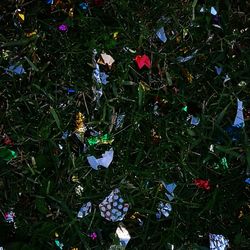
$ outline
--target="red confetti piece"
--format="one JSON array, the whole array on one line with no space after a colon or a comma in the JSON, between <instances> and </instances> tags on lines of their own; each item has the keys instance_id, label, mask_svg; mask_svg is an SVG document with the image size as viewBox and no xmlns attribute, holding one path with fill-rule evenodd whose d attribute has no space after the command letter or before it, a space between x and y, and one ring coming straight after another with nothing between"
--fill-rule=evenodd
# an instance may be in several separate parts
<instances>
[{"instance_id":1,"label":"red confetti piece","mask_svg":"<svg viewBox=\"0 0 250 250\"><path fill-rule=\"evenodd\" d=\"M147 66L145 67L149 68L151 67L151 63L149 57L146 55L144 55L140 56L142 55L137 55L135 58L135 60L139 68L140 69L144 67L142 66Z\"/></svg>"},{"instance_id":2,"label":"red confetti piece","mask_svg":"<svg viewBox=\"0 0 250 250\"><path fill-rule=\"evenodd\" d=\"M4 135L3 140L4 141L2 141L4 145L9 145L14 146L14 144L10 137L8 135Z\"/></svg>"},{"instance_id":3,"label":"red confetti piece","mask_svg":"<svg viewBox=\"0 0 250 250\"><path fill-rule=\"evenodd\" d=\"M196 179L195 178L194 182L196 186L203 189L210 190L210 184L208 180Z\"/></svg>"},{"instance_id":4,"label":"red confetti piece","mask_svg":"<svg viewBox=\"0 0 250 250\"><path fill-rule=\"evenodd\" d=\"M100 6L104 4L104 0L94 0L94 2L93 2L95 6Z\"/></svg>"}]
</instances>

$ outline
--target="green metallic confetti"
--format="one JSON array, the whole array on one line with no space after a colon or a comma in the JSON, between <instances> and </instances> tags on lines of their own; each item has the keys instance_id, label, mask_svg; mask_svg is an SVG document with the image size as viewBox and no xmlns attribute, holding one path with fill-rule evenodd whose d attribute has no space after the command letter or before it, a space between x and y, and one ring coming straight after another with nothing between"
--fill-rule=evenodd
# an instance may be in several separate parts
<instances>
[{"instance_id":1,"label":"green metallic confetti","mask_svg":"<svg viewBox=\"0 0 250 250\"><path fill-rule=\"evenodd\" d=\"M187 106L186 106L182 108L182 112L183 111L187 112Z\"/></svg>"},{"instance_id":2,"label":"green metallic confetti","mask_svg":"<svg viewBox=\"0 0 250 250\"><path fill-rule=\"evenodd\" d=\"M16 152L11 150L6 147L5 147L1 149L0 150L0 158L1 158L7 161L12 160L12 159L17 157L17 156Z\"/></svg>"},{"instance_id":3,"label":"green metallic confetti","mask_svg":"<svg viewBox=\"0 0 250 250\"><path fill-rule=\"evenodd\" d=\"M220 164L215 164L215 169L220 169L227 170L228 169L228 165L226 157L225 157L221 158L221 159L219 163Z\"/></svg>"},{"instance_id":4,"label":"green metallic confetti","mask_svg":"<svg viewBox=\"0 0 250 250\"><path fill-rule=\"evenodd\" d=\"M114 139L108 134L104 134L106 135L98 136L94 136L87 139L89 145L105 144L112 144L112 143Z\"/></svg>"},{"instance_id":5,"label":"green metallic confetti","mask_svg":"<svg viewBox=\"0 0 250 250\"><path fill-rule=\"evenodd\" d=\"M56 246L60 249L63 249L64 244L62 243L57 239L55 241Z\"/></svg>"}]
</instances>

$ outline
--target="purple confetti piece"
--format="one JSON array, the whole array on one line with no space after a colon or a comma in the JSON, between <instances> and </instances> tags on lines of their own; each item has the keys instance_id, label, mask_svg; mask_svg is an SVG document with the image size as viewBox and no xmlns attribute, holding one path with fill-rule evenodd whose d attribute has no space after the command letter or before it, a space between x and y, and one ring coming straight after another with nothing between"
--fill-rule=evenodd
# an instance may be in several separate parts
<instances>
[{"instance_id":1,"label":"purple confetti piece","mask_svg":"<svg viewBox=\"0 0 250 250\"><path fill-rule=\"evenodd\" d=\"M224 68L220 67L215 66L215 68L217 75L220 75L222 72L223 69Z\"/></svg>"},{"instance_id":2,"label":"purple confetti piece","mask_svg":"<svg viewBox=\"0 0 250 250\"><path fill-rule=\"evenodd\" d=\"M66 24L60 24L62 25L58 26L58 30L62 32L67 32L68 30L68 25Z\"/></svg>"}]
</instances>

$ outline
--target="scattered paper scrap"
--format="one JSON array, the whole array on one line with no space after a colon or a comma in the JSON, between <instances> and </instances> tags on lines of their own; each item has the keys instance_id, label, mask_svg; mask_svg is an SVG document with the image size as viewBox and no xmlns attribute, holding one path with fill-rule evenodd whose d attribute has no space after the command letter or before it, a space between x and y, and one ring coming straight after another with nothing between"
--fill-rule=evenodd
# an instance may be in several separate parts
<instances>
[{"instance_id":1,"label":"scattered paper scrap","mask_svg":"<svg viewBox=\"0 0 250 250\"><path fill-rule=\"evenodd\" d=\"M83 203L83 204L79 211L77 215L78 218L82 218L86 216L91 213L92 207L92 203L90 202L86 202L88 203Z\"/></svg>"},{"instance_id":2,"label":"scattered paper scrap","mask_svg":"<svg viewBox=\"0 0 250 250\"><path fill-rule=\"evenodd\" d=\"M180 56L176 58L177 62L182 63L186 62L190 60L194 57L198 50L194 51L191 55L184 57Z\"/></svg>"},{"instance_id":3,"label":"scattered paper scrap","mask_svg":"<svg viewBox=\"0 0 250 250\"><path fill-rule=\"evenodd\" d=\"M89 4L87 2L83 2L79 4L79 7L83 10L88 10Z\"/></svg>"},{"instance_id":4,"label":"scattered paper scrap","mask_svg":"<svg viewBox=\"0 0 250 250\"><path fill-rule=\"evenodd\" d=\"M112 56L109 55L105 53L101 53L100 57L97 62L98 64L105 65L107 64L109 68L110 70L112 66L112 65L115 61Z\"/></svg>"},{"instance_id":5,"label":"scattered paper scrap","mask_svg":"<svg viewBox=\"0 0 250 250\"><path fill-rule=\"evenodd\" d=\"M142 69L145 65L148 69L149 68L151 67L151 63L149 57L146 55L144 55L140 56L142 55L137 55L135 58L135 60L139 68L140 69Z\"/></svg>"},{"instance_id":6,"label":"scattered paper scrap","mask_svg":"<svg viewBox=\"0 0 250 250\"><path fill-rule=\"evenodd\" d=\"M100 72L99 76L100 76L101 83L105 85L110 81L107 81L107 78L110 76L108 75L104 72Z\"/></svg>"},{"instance_id":7,"label":"scattered paper scrap","mask_svg":"<svg viewBox=\"0 0 250 250\"><path fill-rule=\"evenodd\" d=\"M2 141L3 144L6 145L14 146L14 142L12 140L7 134L4 134Z\"/></svg>"},{"instance_id":8,"label":"scattered paper scrap","mask_svg":"<svg viewBox=\"0 0 250 250\"><path fill-rule=\"evenodd\" d=\"M100 99L103 94L102 87L100 86L102 82L100 75L100 71L98 63L96 62L97 50L95 49L93 49L92 63L93 69L92 75L93 81L97 84L94 86L92 86L92 90L94 95L93 101L96 101L96 106L97 104L96 110L100 105Z\"/></svg>"},{"instance_id":9,"label":"scattered paper scrap","mask_svg":"<svg viewBox=\"0 0 250 250\"><path fill-rule=\"evenodd\" d=\"M93 232L88 235L92 240L96 240L97 238L97 234L94 232Z\"/></svg>"},{"instance_id":10,"label":"scattered paper scrap","mask_svg":"<svg viewBox=\"0 0 250 250\"><path fill-rule=\"evenodd\" d=\"M181 63L186 62L192 59L193 57L193 55L189 55L191 56L184 57L180 56L181 57L177 57L177 61Z\"/></svg>"},{"instance_id":11,"label":"scattered paper scrap","mask_svg":"<svg viewBox=\"0 0 250 250\"><path fill-rule=\"evenodd\" d=\"M6 69L6 73L10 75L10 73L17 75L21 75L25 73L25 71L22 65L21 64L19 65L12 65L7 68Z\"/></svg>"},{"instance_id":12,"label":"scattered paper scrap","mask_svg":"<svg viewBox=\"0 0 250 250\"><path fill-rule=\"evenodd\" d=\"M118 38L118 36L119 32L117 31L113 33L113 37L116 41Z\"/></svg>"},{"instance_id":13,"label":"scattered paper scrap","mask_svg":"<svg viewBox=\"0 0 250 250\"><path fill-rule=\"evenodd\" d=\"M208 180L199 179L195 179L194 182L197 187L207 190L210 190L211 186L210 188L210 184Z\"/></svg>"},{"instance_id":14,"label":"scattered paper scrap","mask_svg":"<svg viewBox=\"0 0 250 250\"><path fill-rule=\"evenodd\" d=\"M211 7L210 12L213 16L217 15L217 10L213 7Z\"/></svg>"},{"instance_id":15,"label":"scattered paper scrap","mask_svg":"<svg viewBox=\"0 0 250 250\"><path fill-rule=\"evenodd\" d=\"M172 201L174 198L174 193L173 193L177 185L175 184L177 183L173 183L167 184L164 182L161 183L164 185L164 186L167 192L165 193L166 197L170 200L168 201Z\"/></svg>"},{"instance_id":16,"label":"scattered paper scrap","mask_svg":"<svg viewBox=\"0 0 250 250\"><path fill-rule=\"evenodd\" d=\"M62 250L64 245L65 244L61 243L58 239L55 239L55 243L58 248Z\"/></svg>"},{"instance_id":17,"label":"scattered paper scrap","mask_svg":"<svg viewBox=\"0 0 250 250\"><path fill-rule=\"evenodd\" d=\"M136 50L133 50L128 47L125 46L123 49L125 52L129 52L135 54L136 52Z\"/></svg>"},{"instance_id":18,"label":"scattered paper scrap","mask_svg":"<svg viewBox=\"0 0 250 250\"><path fill-rule=\"evenodd\" d=\"M217 164L215 164L215 169L221 169L225 170L228 169L228 165L226 157L222 157L224 158L221 158L220 162Z\"/></svg>"},{"instance_id":19,"label":"scattered paper scrap","mask_svg":"<svg viewBox=\"0 0 250 250\"><path fill-rule=\"evenodd\" d=\"M125 116L125 114L121 114L119 115L118 115L115 121L115 128L116 130L122 127L124 122Z\"/></svg>"},{"instance_id":20,"label":"scattered paper scrap","mask_svg":"<svg viewBox=\"0 0 250 250\"><path fill-rule=\"evenodd\" d=\"M200 13L203 13L207 10L202 6L200 10Z\"/></svg>"},{"instance_id":21,"label":"scattered paper scrap","mask_svg":"<svg viewBox=\"0 0 250 250\"><path fill-rule=\"evenodd\" d=\"M12 211L8 212L7 211L4 215L5 221L9 223L14 223L14 221L15 217L16 217L14 212Z\"/></svg>"},{"instance_id":22,"label":"scattered paper scrap","mask_svg":"<svg viewBox=\"0 0 250 250\"><path fill-rule=\"evenodd\" d=\"M106 144L112 144L112 143L114 140L110 134L98 135L100 134L93 136L91 136L91 137L87 139L87 141L89 145Z\"/></svg>"},{"instance_id":23,"label":"scattered paper scrap","mask_svg":"<svg viewBox=\"0 0 250 250\"><path fill-rule=\"evenodd\" d=\"M213 234L209 234L210 248L210 250L226 250L229 245L229 240L228 240L222 235Z\"/></svg>"},{"instance_id":24,"label":"scattered paper scrap","mask_svg":"<svg viewBox=\"0 0 250 250\"><path fill-rule=\"evenodd\" d=\"M9 161L17 157L17 156L16 152L11 150L6 147L2 148L0 148L0 158L4 159L5 161Z\"/></svg>"},{"instance_id":25,"label":"scattered paper scrap","mask_svg":"<svg viewBox=\"0 0 250 250\"><path fill-rule=\"evenodd\" d=\"M250 178L246 178L245 181L245 183L250 184Z\"/></svg>"},{"instance_id":26,"label":"scattered paper scrap","mask_svg":"<svg viewBox=\"0 0 250 250\"><path fill-rule=\"evenodd\" d=\"M68 25L66 24L62 24L58 26L58 30L62 32L67 32L68 30Z\"/></svg>"},{"instance_id":27,"label":"scattered paper scrap","mask_svg":"<svg viewBox=\"0 0 250 250\"><path fill-rule=\"evenodd\" d=\"M84 188L80 185L79 185L75 187L75 191L78 196L82 196L82 194L84 190Z\"/></svg>"},{"instance_id":28,"label":"scattered paper scrap","mask_svg":"<svg viewBox=\"0 0 250 250\"><path fill-rule=\"evenodd\" d=\"M105 218L106 220L114 222L123 220L123 219L128 211L129 207L129 205L128 203L124 203L124 200L119 196L120 192L121 191L117 188L111 192L109 196L108 196L99 204L99 208L101 213L101 216Z\"/></svg>"},{"instance_id":29,"label":"scattered paper scrap","mask_svg":"<svg viewBox=\"0 0 250 250\"><path fill-rule=\"evenodd\" d=\"M93 169L98 170L98 166L102 166L106 168L108 168L111 163L113 159L114 153L113 149L112 147L109 151L105 151L104 155L103 153L102 156L102 157L98 159L96 157L92 156L87 157L87 159L90 165Z\"/></svg>"},{"instance_id":30,"label":"scattered paper scrap","mask_svg":"<svg viewBox=\"0 0 250 250\"><path fill-rule=\"evenodd\" d=\"M213 15L212 18L212 24L214 27L222 29L220 22L220 16L218 15Z\"/></svg>"},{"instance_id":31,"label":"scattered paper scrap","mask_svg":"<svg viewBox=\"0 0 250 250\"><path fill-rule=\"evenodd\" d=\"M167 37L165 33L165 31L163 27L161 27L156 33L157 37L164 43L167 41Z\"/></svg>"},{"instance_id":32,"label":"scattered paper scrap","mask_svg":"<svg viewBox=\"0 0 250 250\"><path fill-rule=\"evenodd\" d=\"M25 20L25 16L24 11L23 11L20 9L16 9L13 15L14 25L19 28L21 27Z\"/></svg>"},{"instance_id":33,"label":"scattered paper scrap","mask_svg":"<svg viewBox=\"0 0 250 250\"><path fill-rule=\"evenodd\" d=\"M94 82L99 83L103 82L102 81L101 79L99 65L97 64L95 64L95 68L93 70L92 77L94 81Z\"/></svg>"},{"instance_id":34,"label":"scattered paper scrap","mask_svg":"<svg viewBox=\"0 0 250 250\"><path fill-rule=\"evenodd\" d=\"M76 119L75 124L76 126L75 131L79 133L84 133L86 130L86 128L84 124L85 119L84 115L80 112L79 111L76 115Z\"/></svg>"},{"instance_id":35,"label":"scattered paper scrap","mask_svg":"<svg viewBox=\"0 0 250 250\"><path fill-rule=\"evenodd\" d=\"M222 67L215 66L215 70L218 76L219 75L222 73L223 69Z\"/></svg>"},{"instance_id":36,"label":"scattered paper scrap","mask_svg":"<svg viewBox=\"0 0 250 250\"><path fill-rule=\"evenodd\" d=\"M131 238L131 237L128 231L122 223L120 223L116 230L116 234L118 237L120 241L120 245L124 247L126 247L128 243Z\"/></svg>"},{"instance_id":37,"label":"scattered paper scrap","mask_svg":"<svg viewBox=\"0 0 250 250\"><path fill-rule=\"evenodd\" d=\"M143 226L144 223L143 218L144 218L146 217L138 212L136 212L132 213L129 217L131 220L135 220L138 224L139 226Z\"/></svg>"},{"instance_id":38,"label":"scattered paper scrap","mask_svg":"<svg viewBox=\"0 0 250 250\"><path fill-rule=\"evenodd\" d=\"M224 79L223 84L225 84L227 82L231 80L231 79L227 73L224 78L223 76L223 81Z\"/></svg>"},{"instance_id":39,"label":"scattered paper scrap","mask_svg":"<svg viewBox=\"0 0 250 250\"><path fill-rule=\"evenodd\" d=\"M191 125L197 126L200 122L200 118L198 117L196 117L192 115L191 120Z\"/></svg>"},{"instance_id":40,"label":"scattered paper scrap","mask_svg":"<svg viewBox=\"0 0 250 250\"><path fill-rule=\"evenodd\" d=\"M159 219L160 219L162 215L166 217L167 218L170 214L171 210L172 212L172 207L170 203L166 203L164 204L161 200L160 202L157 209L159 211L156 214L156 218Z\"/></svg>"},{"instance_id":41,"label":"scattered paper scrap","mask_svg":"<svg viewBox=\"0 0 250 250\"><path fill-rule=\"evenodd\" d=\"M233 126L239 128L243 128L245 126L243 112L243 102L238 99L237 100L237 113L234 121Z\"/></svg>"}]
</instances>

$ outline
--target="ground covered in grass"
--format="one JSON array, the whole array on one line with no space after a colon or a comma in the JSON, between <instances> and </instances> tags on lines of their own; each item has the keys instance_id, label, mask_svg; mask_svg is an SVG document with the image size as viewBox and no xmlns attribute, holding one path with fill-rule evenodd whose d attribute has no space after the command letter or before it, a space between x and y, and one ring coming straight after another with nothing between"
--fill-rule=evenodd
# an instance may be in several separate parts
<instances>
[{"instance_id":1,"label":"ground covered in grass","mask_svg":"<svg viewBox=\"0 0 250 250\"><path fill-rule=\"evenodd\" d=\"M223 235L229 242L229 249L250 249L250 205L249 180L250 170L249 121L250 117L249 80L250 49L249 16L250 5L245 1L196 0L192 1L142 0L94 0L86 1L68 0L40 1L10 0L0 2L0 46L1 50L0 67L1 74L0 83L0 207L2 216L0 222L0 245L5 249L122 249L116 229L119 225L126 228L131 237L126 249L227 249L223 247L212 248L209 238L213 234ZM119 195L124 201L122 215L112 219L102 216L100 203L117 187L120 191ZM114 156L105 167L91 166L87 157L93 156L98 159L112 148ZM91 210L79 216L79 209L88 202L92 202ZM167 205L165 212L159 208L159 204Z\"/></svg>"}]
</instances>

